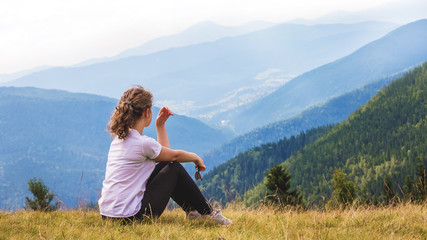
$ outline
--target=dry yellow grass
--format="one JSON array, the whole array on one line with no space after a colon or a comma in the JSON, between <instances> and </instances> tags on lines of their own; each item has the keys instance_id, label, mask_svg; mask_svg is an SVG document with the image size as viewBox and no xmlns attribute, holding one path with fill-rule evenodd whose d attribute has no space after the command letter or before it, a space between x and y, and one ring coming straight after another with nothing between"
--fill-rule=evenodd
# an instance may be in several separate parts
<instances>
[{"instance_id":1,"label":"dry yellow grass","mask_svg":"<svg viewBox=\"0 0 427 240\"><path fill-rule=\"evenodd\" d=\"M393 207L383 207L355 208L344 210L330 210L324 211L318 210L298 211L294 210L278 211L273 208L249 209L243 209L236 206L223 210L224 215L233 220L233 224L228 227L220 226L205 220L185 221L183 210L168 210L158 219L149 223L123 226L115 222L103 221L97 212L87 212L74 210L45 213L24 211L10 212L0 212L0 239L427 239L427 205L418 205L406 204Z\"/></svg>"}]
</instances>

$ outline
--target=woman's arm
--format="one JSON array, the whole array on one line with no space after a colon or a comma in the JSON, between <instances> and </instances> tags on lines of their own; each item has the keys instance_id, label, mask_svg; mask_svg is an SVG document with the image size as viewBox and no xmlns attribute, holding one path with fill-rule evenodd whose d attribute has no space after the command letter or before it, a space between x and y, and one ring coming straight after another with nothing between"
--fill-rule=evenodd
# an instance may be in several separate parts
<instances>
[{"instance_id":1,"label":"woman's arm","mask_svg":"<svg viewBox=\"0 0 427 240\"><path fill-rule=\"evenodd\" d=\"M196 166L199 171L204 171L206 170L206 166L204 165L204 161L196 154L194 153L181 150L175 150L162 146L162 148L160 154L154 159L156 162L165 161L189 162L194 162Z\"/></svg>"},{"instance_id":2,"label":"woman's arm","mask_svg":"<svg viewBox=\"0 0 427 240\"><path fill-rule=\"evenodd\" d=\"M157 140L161 145L165 147L170 148L170 145L166 129L165 124L165 123L170 116L174 116L173 115L172 111L168 108L167 107L163 107L159 112L159 113L156 120L156 122Z\"/></svg>"}]
</instances>

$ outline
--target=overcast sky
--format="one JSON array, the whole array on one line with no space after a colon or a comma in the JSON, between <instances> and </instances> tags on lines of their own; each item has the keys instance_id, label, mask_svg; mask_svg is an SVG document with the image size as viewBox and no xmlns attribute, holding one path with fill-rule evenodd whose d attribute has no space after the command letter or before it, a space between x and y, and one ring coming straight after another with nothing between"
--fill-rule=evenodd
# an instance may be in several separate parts
<instances>
[{"instance_id":1,"label":"overcast sky","mask_svg":"<svg viewBox=\"0 0 427 240\"><path fill-rule=\"evenodd\" d=\"M298 18L313 19L334 11L358 11L375 7L398 0L220 0L106 0L0 0L0 74L7 74L44 65L57 66L63 66L75 64L88 59L111 56L115 55L127 49L138 46L156 37L177 33L201 21L210 20L223 25L237 25L256 20L260 20L279 23Z\"/></svg>"}]
</instances>

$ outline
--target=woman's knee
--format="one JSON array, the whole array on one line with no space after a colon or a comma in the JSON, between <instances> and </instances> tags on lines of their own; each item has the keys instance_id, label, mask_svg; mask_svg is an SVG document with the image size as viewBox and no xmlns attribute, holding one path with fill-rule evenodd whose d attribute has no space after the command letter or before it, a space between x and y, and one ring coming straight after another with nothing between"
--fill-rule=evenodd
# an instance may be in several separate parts
<instances>
[{"instance_id":1,"label":"woman's knee","mask_svg":"<svg viewBox=\"0 0 427 240\"><path fill-rule=\"evenodd\" d=\"M168 173L173 172L178 173L183 170L185 170L183 166L178 162L167 162L163 167L161 171L164 172L170 172Z\"/></svg>"},{"instance_id":2,"label":"woman's knee","mask_svg":"<svg viewBox=\"0 0 427 240\"><path fill-rule=\"evenodd\" d=\"M169 167L173 169L175 171L179 172L183 171L187 172L186 171L182 164L178 162L173 161L175 162L170 162L169 165Z\"/></svg>"},{"instance_id":3,"label":"woman's knee","mask_svg":"<svg viewBox=\"0 0 427 240\"><path fill-rule=\"evenodd\" d=\"M176 167L180 168L184 168L180 162L172 161L174 162L169 162L172 164Z\"/></svg>"}]
</instances>

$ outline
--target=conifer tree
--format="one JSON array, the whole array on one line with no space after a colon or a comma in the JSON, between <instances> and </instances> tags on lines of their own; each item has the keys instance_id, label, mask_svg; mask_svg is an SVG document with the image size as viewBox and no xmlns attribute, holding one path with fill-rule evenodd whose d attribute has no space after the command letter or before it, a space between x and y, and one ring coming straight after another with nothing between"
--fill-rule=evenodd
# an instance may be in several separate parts
<instances>
[{"instance_id":1,"label":"conifer tree","mask_svg":"<svg viewBox=\"0 0 427 240\"><path fill-rule=\"evenodd\" d=\"M28 183L29 187L29 191L34 195L34 200L32 200L28 197L26 197L26 208L29 209L43 211L53 211L59 208L59 201L54 204L52 202L56 196L52 193L51 193L49 189L39 177L39 179L33 178L34 179L30 179Z\"/></svg>"},{"instance_id":2,"label":"conifer tree","mask_svg":"<svg viewBox=\"0 0 427 240\"><path fill-rule=\"evenodd\" d=\"M266 180L265 184L268 189L274 193L266 198L272 202L276 203L282 206L289 205L303 205L301 193L296 189L290 192L291 184L290 186L291 175L287 171L287 169L280 165L275 165L267 172L266 176Z\"/></svg>"},{"instance_id":3,"label":"conifer tree","mask_svg":"<svg viewBox=\"0 0 427 240\"><path fill-rule=\"evenodd\" d=\"M351 181L346 179L346 174L339 170L340 169L335 169L335 170L332 176L333 178L334 194L334 198L339 205L343 206L347 206L352 204L356 196L356 188L354 182Z\"/></svg>"}]
</instances>

